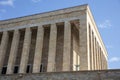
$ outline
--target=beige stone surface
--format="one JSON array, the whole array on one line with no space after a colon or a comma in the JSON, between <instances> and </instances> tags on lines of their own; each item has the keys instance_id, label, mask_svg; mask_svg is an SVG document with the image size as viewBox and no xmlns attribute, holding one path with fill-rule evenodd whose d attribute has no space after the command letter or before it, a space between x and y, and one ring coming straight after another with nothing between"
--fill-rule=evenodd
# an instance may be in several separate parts
<instances>
[{"instance_id":1,"label":"beige stone surface","mask_svg":"<svg viewBox=\"0 0 120 80\"><path fill-rule=\"evenodd\" d=\"M63 54L63 71L70 71L70 60L71 46L71 26L70 22L66 21L65 23L64 30L64 41Z\"/></svg>"},{"instance_id":2,"label":"beige stone surface","mask_svg":"<svg viewBox=\"0 0 120 80\"><path fill-rule=\"evenodd\" d=\"M4 60L6 52L8 40L9 36L7 31L5 31L4 33L3 31L3 36L1 41L0 50L0 73L2 71L2 67L4 63Z\"/></svg>"},{"instance_id":3,"label":"beige stone surface","mask_svg":"<svg viewBox=\"0 0 120 80\"><path fill-rule=\"evenodd\" d=\"M31 32L30 28L26 28L25 34L23 47L21 59L20 66L19 73L26 73L27 66L29 54L29 50L31 42Z\"/></svg>"},{"instance_id":4,"label":"beige stone surface","mask_svg":"<svg viewBox=\"0 0 120 80\"><path fill-rule=\"evenodd\" d=\"M97 58L96 60L97 55L96 42L96 37L94 35L94 60L95 70L97 70Z\"/></svg>"},{"instance_id":5,"label":"beige stone surface","mask_svg":"<svg viewBox=\"0 0 120 80\"><path fill-rule=\"evenodd\" d=\"M50 29L50 33L49 46L48 55L48 59L47 72L54 72L56 67L55 60L56 55L55 57L56 53L56 48L57 34L57 27L55 23L53 25L52 23Z\"/></svg>"},{"instance_id":6,"label":"beige stone surface","mask_svg":"<svg viewBox=\"0 0 120 80\"><path fill-rule=\"evenodd\" d=\"M19 39L20 35L18 30L16 30L15 29L14 34L11 47L11 48L9 57L8 64L7 68L8 66L7 70L7 74L13 74L14 70L14 66L15 64L16 58L18 47Z\"/></svg>"},{"instance_id":7,"label":"beige stone surface","mask_svg":"<svg viewBox=\"0 0 120 80\"><path fill-rule=\"evenodd\" d=\"M45 73L31 74L19 74L13 75L15 74L11 75L0 75L0 80L120 80L120 71L119 69L117 70L110 70L96 71L83 71L71 72L73 71L67 72L55 72Z\"/></svg>"},{"instance_id":8,"label":"beige stone surface","mask_svg":"<svg viewBox=\"0 0 120 80\"><path fill-rule=\"evenodd\" d=\"M93 48L93 38L92 29L90 35L91 33L91 60L92 70L94 70L94 61Z\"/></svg>"},{"instance_id":9,"label":"beige stone surface","mask_svg":"<svg viewBox=\"0 0 120 80\"><path fill-rule=\"evenodd\" d=\"M37 37L36 42L35 53L33 67L33 73L38 73L40 71L41 59L42 61L41 57L42 59L42 54L43 42L44 32L44 28L41 26L39 26L37 32Z\"/></svg>"},{"instance_id":10,"label":"beige stone surface","mask_svg":"<svg viewBox=\"0 0 120 80\"><path fill-rule=\"evenodd\" d=\"M18 66L19 70L19 73L26 73L26 69L30 73L38 73L42 70L44 72L65 71L70 71L77 70L75 66L77 65L78 66L79 64L80 70L90 70L107 69L107 52L104 45L92 15L88 5L80 5L82 6L78 6L59 10L29 16L18 18L1 21L0 22L0 52L0 69L1 71L3 67L8 69L7 70L8 75L9 74L13 72L13 66ZM20 32L18 36L15 37L13 34L17 29ZM18 50L16 53L17 47L17 42L18 44ZM8 66L10 68L7 68L7 64ZM42 63L42 67L41 69L41 65ZM12 38L13 35L13 40Z\"/></svg>"},{"instance_id":11,"label":"beige stone surface","mask_svg":"<svg viewBox=\"0 0 120 80\"><path fill-rule=\"evenodd\" d=\"M88 58L87 45L88 44L87 41L87 29L86 20L86 16L85 14L83 20L78 21L80 22L79 28L80 26L79 33L79 48L80 52L79 50L80 56L80 70L89 70L89 68L90 68L88 64L89 64L88 61L89 61Z\"/></svg>"}]
</instances>

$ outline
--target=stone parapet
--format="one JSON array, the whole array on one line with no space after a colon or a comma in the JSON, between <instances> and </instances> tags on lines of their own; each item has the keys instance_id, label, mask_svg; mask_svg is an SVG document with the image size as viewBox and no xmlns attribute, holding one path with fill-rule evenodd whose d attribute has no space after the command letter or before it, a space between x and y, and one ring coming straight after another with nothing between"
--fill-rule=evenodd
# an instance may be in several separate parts
<instances>
[{"instance_id":1,"label":"stone parapet","mask_svg":"<svg viewBox=\"0 0 120 80\"><path fill-rule=\"evenodd\" d=\"M120 80L120 69L115 69L117 70L108 70L94 71L82 71L68 72L54 72L40 73L23 74L18 74L4 75L0 75L0 80Z\"/></svg>"}]
</instances>

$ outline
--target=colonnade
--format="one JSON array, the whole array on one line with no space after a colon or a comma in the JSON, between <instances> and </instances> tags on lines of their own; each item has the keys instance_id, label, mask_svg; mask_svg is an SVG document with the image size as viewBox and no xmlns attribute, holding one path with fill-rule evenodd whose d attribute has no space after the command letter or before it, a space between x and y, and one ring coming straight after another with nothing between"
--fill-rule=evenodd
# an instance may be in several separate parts
<instances>
[{"instance_id":1,"label":"colonnade","mask_svg":"<svg viewBox=\"0 0 120 80\"><path fill-rule=\"evenodd\" d=\"M51 72L55 71L56 68L56 55L62 55L62 56L59 61L63 62L62 63L61 68L63 68L59 71L71 71L71 67L73 64L72 60L73 54L73 52L71 56L72 44L72 28L71 21L65 21L62 26L63 26L64 29L63 34L64 32L63 39L63 44L60 46L64 46L62 50L60 47L62 54L57 54L57 40L58 32L57 23L55 23L49 24L50 32L49 34L48 32L48 46L47 44L48 50L44 49L47 43L44 42L47 40L44 40L46 35L45 28L47 26L41 25L40 25L37 27L36 31L34 31L36 34L36 39L34 40L35 44L34 51L33 61L30 63L34 63L32 65L32 73L39 73L41 70L41 64L45 61L43 60L48 60L45 62L47 65L46 72ZM22 35L20 31L24 29L19 29L12 31L13 34L11 38L8 32L12 32L11 31L3 31L1 35L0 48L0 72L2 73L4 65L4 62L7 61L7 68L3 71L7 74L20 73L26 73L27 69L28 69L28 65L31 54L30 48L32 43L32 28L35 28L33 27L25 27ZM77 60L78 60L78 64L80 64L80 70L89 70L89 63L90 65L90 70L106 69L107 65L104 65L108 63L107 62L99 45L99 44L96 39L92 30L90 28L89 31L89 46L90 56L86 56L88 55L87 50L87 29L86 24L82 23L75 27L77 27L78 33L79 56ZM15 67L16 61L19 61L17 62L19 65L19 69L17 66L16 69L19 71L15 71ZM10 49L11 50L7 51L9 42ZM8 59L6 59L5 60L7 52L8 54ZM20 55L20 60L16 59L19 57L16 55ZM10 44L9 39L12 38L12 40ZM42 59L42 58L44 54L45 59ZM21 41L21 40L21 35L23 39L23 41ZM44 50L47 52L47 56L44 51ZM61 33L58 34L62 34L62 31ZM59 62L57 63L58 65L59 63ZM21 44L20 46L18 45ZM20 51L21 48L21 53ZM59 59L59 56L58 57ZM89 59L91 60L88 60Z\"/></svg>"},{"instance_id":2,"label":"colonnade","mask_svg":"<svg viewBox=\"0 0 120 80\"><path fill-rule=\"evenodd\" d=\"M32 32L31 27L28 27L24 29L24 37L23 41L21 54L19 66L19 71L18 69L17 73L26 73L28 62L30 54L30 49L32 38ZM63 39L64 37L63 52L63 56L62 71L70 71L71 67L71 61L70 63L71 55L70 57L71 51L71 25L70 21L65 21L63 27L64 25L64 32ZM12 38L12 42L10 44L10 51L8 55L7 56L9 56L7 62L7 67L5 71L6 74L13 74L14 72L15 66L14 68L17 59L18 51L19 47L20 39L21 34L19 29L12 31L13 34L11 38ZM42 63L42 54L44 54L43 51L44 35L44 27L43 25L39 25L37 28L36 42L35 49L32 71L33 73L37 73L40 72L40 68ZM47 72L51 72L54 71L55 67L56 48L57 34L57 25L56 23L52 23L51 25L50 23L50 31L49 38L49 42L48 47L49 45L48 53L47 70ZM9 41L9 37L10 39L9 32L11 31L6 31L2 32L2 34L0 48L0 72L2 72L6 56L5 56L7 53L7 48Z\"/></svg>"},{"instance_id":3,"label":"colonnade","mask_svg":"<svg viewBox=\"0 0 120 80\"><path fill-rule=\"evenodd\" d=\"M103 53L103 52L98 41L97 40L95 35L93 31L89 25L89 43L90 57L90 65L91 63L90 69L93 70L100 70L107 69L107 61L104 54Z\"/></svg>"}]
</instances>

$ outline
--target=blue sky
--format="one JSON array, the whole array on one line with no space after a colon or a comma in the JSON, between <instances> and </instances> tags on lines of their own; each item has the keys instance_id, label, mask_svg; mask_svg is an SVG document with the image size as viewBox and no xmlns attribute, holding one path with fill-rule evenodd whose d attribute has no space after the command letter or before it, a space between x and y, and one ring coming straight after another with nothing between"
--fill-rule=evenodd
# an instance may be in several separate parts
<instances>
[{"instance_id":1,"label":"blue sky","mask_svg":"<svg viewBox=\"0 0 120 80\"><path fill-rule=\"evenodd\" d=\"M120 36L119 38L120 32L120 0L0 0L0 20L4 20L6 19L18 17L34 14L39 13L46 12L59 9L75 6L85 4L89 4L91 10L94 17L96 23L98 27L99 31L106 46L108 53L109 56L108 57L109 68L111 69L120 68Z\"/></svg>"}]
</instances>

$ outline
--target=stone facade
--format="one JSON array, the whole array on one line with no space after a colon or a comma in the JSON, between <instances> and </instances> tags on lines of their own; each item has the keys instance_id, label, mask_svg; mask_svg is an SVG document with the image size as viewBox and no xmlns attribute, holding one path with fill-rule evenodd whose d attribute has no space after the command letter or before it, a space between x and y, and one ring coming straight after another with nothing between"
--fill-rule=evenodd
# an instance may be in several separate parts
<instances>
[{"instance_id":1,"label":"stone facade","mask_svg":"<svg viewBox=\"0 0 120 80\"><path fill-rule=\"evenodd\" d=\"M12 19L0 21L0 70L1 74L25 73L30 73L49 72L72 71L87 70L100 70L107 69L107 52L101 38L91 13L88 5L80 5L82 6L78 6L59 10L28 16Z\"/></svg>"}]
</instances>

